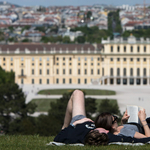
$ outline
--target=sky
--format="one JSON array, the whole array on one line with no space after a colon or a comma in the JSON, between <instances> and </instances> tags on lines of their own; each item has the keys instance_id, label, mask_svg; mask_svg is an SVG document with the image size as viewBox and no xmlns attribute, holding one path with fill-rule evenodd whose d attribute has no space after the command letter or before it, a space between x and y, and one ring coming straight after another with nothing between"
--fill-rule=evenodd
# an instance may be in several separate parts
<instances>
[{"instance_id":1,"label":"sky","mask_svg":"<svg viewBox=\"0 0 150 150\"><path fill-rule=\"evenodd\" d=\"M40 5L45 6L59 6L74 5L74 6L85 5L102 4L118 5L127 4L129 5L142 4L144 3L144 0L4 0L11 3L16 4L23 6L36 6ZM146 5L147 4L150 4L150 0L145 0Z\"/></svg>"}]
</instances>

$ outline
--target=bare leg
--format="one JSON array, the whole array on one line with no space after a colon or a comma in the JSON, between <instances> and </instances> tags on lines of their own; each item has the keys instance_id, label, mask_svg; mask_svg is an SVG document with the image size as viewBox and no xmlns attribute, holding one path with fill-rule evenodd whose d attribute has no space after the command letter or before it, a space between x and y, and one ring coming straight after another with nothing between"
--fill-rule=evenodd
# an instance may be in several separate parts
<instances>
[{"instance_id":1,"label":"bare leg","mask_svg":"<svg viewBox=\"0 0 150 150\"><path fill-rule=\"evenodd\" d=\"M82 91L78 90L75 90L71 96L71 98L69 99L67 107L65 116L64 121L64 122L62 129L65 129L63 128L68 127L70 123L72 118L77 115L82 115L86 116L85 109L84 95Z\"/></svg>"}]
</instances>

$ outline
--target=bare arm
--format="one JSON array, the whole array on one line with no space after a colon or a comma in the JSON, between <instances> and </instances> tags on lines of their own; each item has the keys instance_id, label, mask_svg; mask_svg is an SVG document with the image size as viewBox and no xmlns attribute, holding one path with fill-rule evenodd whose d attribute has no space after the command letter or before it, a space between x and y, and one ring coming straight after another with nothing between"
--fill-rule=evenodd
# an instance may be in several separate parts
<instances>
[{"instance_id":1,"label":"bare arm","mask_svg":"<svg viewBox=\"0 0 150 150\"><path fill-rule=\"evenodd\" d=\"M127 110L126 110L121 120L121 124L123 124L127 123L128 120L130 116L128 115Z\"/></svg>"},{"instance_id":2,"label":"bare arm","mask_svg":"<svg viewBox=\"0 0 150 150\"><path fill-rule=\"evenodd\" d=\"M93 122L91 119L87 118L83 118L83 119L78 120L73 123L74 127L75 126L78 124L80 124L88 121Z\"/></svg>"},{"instance_id":3,"label":"bare arm","mask_svg":"<svg viewBox=\"0 0 150 150\"><path fill-rule=\"evenodd\" d=\"M145 135L146 137L150 137L150 130L148 124L147 126L146 117L145 109L143 109L139 111L138 116L141 122L144 129Z\"/></svg>"}]
</instances>

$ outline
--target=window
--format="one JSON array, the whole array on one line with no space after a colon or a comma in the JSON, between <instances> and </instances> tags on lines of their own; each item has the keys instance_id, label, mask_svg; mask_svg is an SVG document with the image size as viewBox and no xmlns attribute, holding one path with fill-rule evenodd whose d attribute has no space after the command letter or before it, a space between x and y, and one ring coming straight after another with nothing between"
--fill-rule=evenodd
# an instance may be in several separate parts
<instances>
[{"instance_id":1,"label":"window","mask_svg":"<svg viewBox=\"0 0 150 150\"><path fill-rule=\"evenodd\" d=\"M146 52L146 46L144 46L144 52Z\"/></svg>"},{"instance_id":2,"label":"window","mask_svg":"<svg viewBox=\"0 0 150 150\"><path fill-rule=\"evenodd\" d=\"M47 69L47 75L49 75L49 69Z\"/></svg>"},{"instance_id":3,"label":"window","mask_svg":"<svg viewBox=\"0 0 150 150\"><path fill-rule=\"evenodd\" d=\"M49 79L47 79L47 84L49 84Z\"/></svg>"},{"instance_id":4,"label":"window","mask_svg":"<svg viewBox=\"0 0 150 150\"><path fill-rule=\"evenodd\" d=\"M104 76L104 68L102 68L102 76Z\"/></svg>"},{"instance_id":5,"label":"window","mask_svg":"<svg viewBox=\"0 0 150 150\"><path fill-rule=\"evenodd\" d=\"M49 66L49 63L47 63L47 66Z\"/></svg>"},{"instance_id":6,"label":"window","mask_svg":"<svg viewBox=\"0 0 150 150\"><path fill-rule=\"evenodd\" d=\"M40 63L40 67L42 64L43 63Z\"/></svg>"},{"instance_id":7,"label":"window","mask_svg":"<svg viewBox=\"0 0 150 150\"><path fill-rule=\"evenodd\" d=\"M80 57L78 57L78 61L80 61Z\"/></svg>"},{"instance_id":8,"label":"window","mask_svg":"<svg viewBox=\"0 0 150 150\"><path fill-rule=\"evenodd\" d=\"M87 79L84 79L84 84L87 84Z\"/></svg>"},{"instance_id":9,"label":"window","mask_svg":"<svg viewBox=\"0 0 150 150\"><path fill-rule=\"evenodd\" d=\"M137 58L138 63L140 60L140 58Z\"/></svg>"},{"instance_id":10,"label":"window","mask_svg":"<svg viewBox=\"0 0 150 150\"><path fill-rule=\"evenodd\" d=\"M32 69L32 75L34 75L34 69Z\"/></svg>"},{"instance_id":11,"label":"window","mask_svg":"<svg viewBox=\"0 0 150 150\"><path fill-rule=\"evenodd\" d=\"M39 84L42 84L42 79L39 79Z\"/></svg>"},{"instance_id":12,"label":"window","mask_svg":"<svg viewBox=\"0 0 150 150\"><path fill-rule=\"evenodd\" d=\"M47 61L49 61L49 57L47 57Z\"/></svg>"},{"instance_id":13,"label":"window","mask_svg":"<svg viewBox=\"0 0 150 150\"><path fill-rule=\"evenodd\" d=\"M78 79L78 84L80 84L80 79Z\"/></svg>"},{"instance_id":14,"label":"window","mask_svg":"<svg viewBox=\"0 0 150 150\"><path fill-rule=\"evenodd\" d=\"M111 52L113 52L113 46L111 46Z\"/></svg>"},{"instance_id":15,"label":"window","mask_svg":"<svg viewBox=\"0 0 150 150\"><path fill-rule=\"evenodd\" d=\"M100 73L100 69L98 69L97 72L98 76Z\"/></svg>"},{"instance_id":16,"label":"window","mask_svg":"<svg viewBox=\"0 0 150 150\"><path fill-rule=\"evenodd\" d=\"M5 66L5 63L2 64Z\"/></svg>"},{"instance_id":17,"label":"window","mask_svg":"<svg viewBox=\"0 0 150 150\"><path fill-rule=\"evenodd\" d=\"M133 58L130 58L130 61L133 61Z\"/></svg>"},{"instance_id":18,"label":"window","mask_svg":"<svg viewBox=\"0 0 150 150\"><path fill-rule=\"evenodd\" d=\"M87 63L83 64L86 65L87 65Z\"/></svg>"},{"instance_id":19,"label":"window","mask_svg":"<svg viewBox=\"0 0 150 150\"><path fill-rule=\"evenodd\" d=\"M140 52L140 47L138 45L137 50L137 52Z\"/></svg>"},{"instance_id":20,"label":"window","mask_svg":"<svg viewBox=\"0 0 150 150\"><path fill-rule=\"evenodd\" d=\"M72 69L69 69L69 74L72 74Z\"/></svg>"},{"instance_id":21,"label":"window","mask_svg":"<svg viewBox=\"0 0 150 150\"><path fill-rule=\"evenodd\" d=\"M141 69L137 68L137 76L140 76L140 70Z\"/></svg>"},{"instance_id":22,"label":"window","mask_svg":"<svg viewBox=\"0 0 150 150\"><path fill-rule=\"evenodd\" d=\"M39 61L42 61L42 58L40 56Z\"/></svg>"},{"instance_id":23,"label":"window","mask_svg":"<svg viewBox=\"0 0 150 150\"><path fill-rule=\"evenodd\" d=\"M117 52L120 52L120 47L118 45L117 50Z\"/></svg>"},{"instance_id":24,"label":"window","mask_svg":"<svg viewBox=\"0 0 150 150\"><path fill-rule=\"evenodd\" d=\"M34 57L32 57L32 61L34 61Z\"/></svg>"},{"instance_id":25,"label":"window","mask_svg":"<svg viewBox=\"0 0 150 150\"><path fill-rule=\"evenodd\" d=\"M59 74L59 69L56 69L56 74Z\"/></svg>"},{"instance_id":26,"label":"window","mask_svg":"<svg viewBox=\"0 0 150 150\"><path fill-rule=\"evenodd\" d=\"M120 61L120 58L117 58L117 61Z\"/></svg>"},{"instance_id":27,"label":"window","mask_svg":"<svg viewBox=\"0 0 150 150\"><path fill-rule=\"evenodd\" d=\"M32 79L32 84L34 84L34 79Z\"/></svg>"},{"instance_id":28,"label":"window","mask_svg":"<svg viewBox=\"0 0 150 150\"><path fill-rule=\"evenodd\" d=\"M32 66L34 66L34 63L32 63Z\"/></svg>"},{"instance_id":29,"label":"window","mask_svg":"<svg viewBox=\"0 0 150 150\"><path fill-rule=\"evenodd\" d=\"M93 69L91 69L91 75L93 75Z\"/></svg>"},{"instance_id":30,"label":"window","mask_svg":"<svg viewBox=\"0 0 150 150\"><path fill-rule=\"evenodd\" d=\"M91 61L93 61L93 57L91 57Z\"/></svg>"},{"instance_id":31,"label":"window","mask_svg":"<svg viewBox=\"0 0 150 150\"><path fill-rule=\"evenodd\" d=\"M65 57L63 57L63 61L65 61Z\"/></svg>"},{"instance_id":32,"label":"window","mask_svg":"<svg viewBox=\"0 0 150 150\"><path fill-rule=\"evenodd\" d=\"M58 61L59 59L57 56L56 60Z\"/></svg>"},{"instance_id":33,"label":"window","mask_svg":"<svg viewBox=\"0 0 150 150\"><path fill-rule=\"evenodd\" d=\"M24 70L22 68L21 70L21 76L25 75L24 74Z\"/></svg>"},{"instance_id":34,"label":"window","mask_svg":"<svg viewBox=\"0 0 150 150\"><path fill-rule=\"evenodd\" d=\"M21 78L21 84L24 84L24 79Z\"/></svg>"},{"instance_id":35,"label":"window","mask_svg":"<svg viewBox=\"0 0 150 150\"><path fill-rule=\"evenodd\" d=\"M77 64L80 66L80 63Z\"/></svg>"},{"instance_id":36,"label":"window","mask_svg":"<svg viewBox=\"0 0 150 150\"><path fill-rule=\"evenodd\" d=\"M65 78L63 78L63 84L65 84Z\"/></svg>"},{"instance_id":37,"label":"window","mask_svg":"<svg viewBox=\"0 0 150 150\"><path fill-rule=\"evenodd\" d=\"M87 69L85 69L84 72L84 74L87 74Z\"/></svg>"},{"instance_id":38,"label":"window","mask_svg":"<svg viewBox=\"0 0 150 150\"><path fill-rule=\"evenodd\" d=\"M126 68L124 68L123 71L123 75L126 76Z\"/></svg>"},{"instance_id":39,"label":"window","mask_svg":"<svg viewBox=\"0 0 150 150\"><path fill-rule=\"evenodd\" d=\"M62 64L65 65L65 63Z\"/></svg>"},{"instance_id":40,"label":"window","mask_svg":"<svg viewBox=\"0 0 150 150\"><path fill-rule=\"evenodd\" d=\"M124 46L124 52L126 52L126 46Z\"/></svg>"},{"instance_id":41,"label":"window","mask_svg":"<svg viewBox=\"0 0 150 150\"><path fill-rule=\"evenodd\" d=\"M84 60L87 61L87 57L85 57Z\"/></svg>"},{"instance_id":42,"label":"window","mask_svg":"<svg viewBox=\"0 0 150 150\"><path fill-rule=\"evenodd\" d=\"M146 76L146 68L144 68L143 71L143 75Z\"/></svg>"},{"instance_id":43,"label":"window","mask_svg":"<svg viewBox=\"0 0 150 150\"><path fill-rule=\"evenodd\" d=\"M102 61L104 61L104 58L102 58Z\"/></svg>"},{"instance_id":44,"label":"window","mask_svg":"<svg viewBox=\"0 0 150 150\"><path fill-rule=\"evenodd\" d=\"M5 61L5 58L3 58L3 61Z\"/></svg>"},{"instance_id":45,"label":"window","mask_svg":"<svg viewBox=\"0 0 150 150\"><path fill-rule=\"evenodd\" d=\"M78 75L80 75L80 69L78 69Z\"/></svg>"},{"instance_id":46,"label":"window","mask_svg":"<svg viewBox=\"0 0 150 150\"><path fill-rule=\"evenodd\" d=\"M11 67L13 64L14 63L11 63Z\"/></svg>"},{"instance_id":47,"label":"window","mask_svg":"<svg viewBox=\"0 0 150 150\"><path fill-rule=\"evenodd\" d=\"M59 65L59 63L56 63L56 65Z\"/></svg>"},{"instance_id":48,"label":"window","mask_svg":"<svg viewBox=\"0 0 150 150\"><path fill-rule=\"evenodd\" d=\"M146 62L146 58L143 58L143 61Z\"/></svg>"},{"instance_id":49,"label":"window","mask_svg":"<svg viewBox=\"0 0 150 150\"><path fill-rule=\"evenodd\" d=\"M65 74L65 69L63 69L63 74Z\"/></svg>"},{"instance_id":50,"label":"window","mask_svg":"<svg viewBox=\"0 0 150 150\"><path fill-rule=\"evenodd\" d=\"M110 68L110 76L113 76L113 68Z\"/></svg>"},{"instance_id":51,"label":"window","mask_svg":"<svg viewBox=\"0 0 150 150\"><path fill-rule=\"evenodd\" d=\"M133 52L133 46L131 46L131 52Z\"/></svg>"},{"instance_id":52,"label":"window","mask_svg":"<svg viewBox=\"0 0 150 150\"><path fill-rule=\"evenodd\" d=\"M69 63L69 65L72 65L72 63Z\"/></svg>"},{"instance_id":53,"label":"window","mask_svg":"<svg viewBox=\"0 0 150 150\"><path fill-rule=\"evenodd\" d=\"M13 61L13 58L11 56L11 61Z\"/></svg>"},{"instance_id":54,"label":"window","mask_svg":"<svg viewBox=\"0 0 150 150\"><path fill-rule=\"evenodd\" d=\"M22 66L25 64L21 63Z\"/></svg>"},{"instance_id":55,"label":"window","mask_svg":"<svg viewBox=\"0 0 150 150\"><path fill-rule=\"evenodd\" d=\"M96 64L99 66L100 64L101 63Z\"/></svg>"},{"instance_id":56,"label":"window","mask_svg":"<svg viewBox=\"0 0 150 150\"><path fill-rule=\"evenodd\" d=\"M117 76L120 76L120 68L117 68Z\"/></svg>"},{"instance_id":57,"label":"window","mask_svg":"<svg viewBox=\"0 0 150 150\"><path fill-rule=\"evenodd\" d=\"M110 61L113 61L113 58L110 58Z\"/></svg>"},{"instance_id":58,"label":"window","mask_svg":"<svg viewBox=\"0 0 150 150\"><path fill-rule=\"evenodd\" d=\"M133 68L130 68L130 76L133 76Z\"/></svg>"},{"instance_id":59,"label":"window","mask_svg":"<svg viewBox=\"0 0 150 150\"><path fill-rule=\"evenodd\" d=\"M69 84L72 84L72 79L70 77L69 82Z\"/></svg>"},{"instance_id":60,"label":"window","mask_svg":"<svg viewBox=\"0 0 150 150\"><path fill-rule=\"evenodd\" d=\"M42 69L40 69L39 72L40 75L42 75Z\"/></svg>"},{"instance_id":61,"label":"window","mask_svg":"<svg viewBox=\"0 0 150 150\"><path fill-rule=\"evenodd\" d=\"M70 57L69 60L70 61L73 59Z\"/></svg>"},{"instance_id":62,"label":"window","mask_svg":"<svg viewBox=\"0 0 150 150\"><path fill-rule=\"evenodd\" d=\"M58 85L59 83L59 79L57 77L56 82Z\"/></svg>"},{"instance_id":63,"label":"window","mask_svg":"<svg viewBox=\"0 0 150 150\"><path fill-rule=\"evenodd\" d=\"M126 61L126 58L123 58L124 61Z\"/></svg>"},{"instance_id":64,"label":"window","mask_svg":"<svg viewBox=\"0 0 150 150\"><path fill-rule=\"evenodd\" d=\"M91 63L91 66L93 66L93 63Z\"/></svg>"},{"instance_id":65,"label":"window","mask_svg":"<svg viewBox=\"0 0 150 150\"><path fill-rule=\"evenodd\" d=\"M100 58L98 56L97 60L100 61Z\"/></svg>"},{"instance_id":66,"label":"window","mask_svg":"<svg viewBox=\"0 0 150 150\"><path fill-rule=\"evenodd\" d=\"M24 61L24 59L25 58L21 57L21 61Z\"/></svg>"}]
</instances>

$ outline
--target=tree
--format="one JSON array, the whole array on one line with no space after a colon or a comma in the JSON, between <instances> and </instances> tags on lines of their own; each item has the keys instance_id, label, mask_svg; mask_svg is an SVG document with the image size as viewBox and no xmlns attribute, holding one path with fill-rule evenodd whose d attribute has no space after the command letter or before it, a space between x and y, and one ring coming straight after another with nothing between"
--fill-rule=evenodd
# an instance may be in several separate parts
<instances>
[{"instance_id":1,"label":"tree","mask_svg":"<svg viewBox=\"0 0 150 150\"><path fill-rule=\"evenodd\" d=\"M100 113L105 112L109 112L113 114L115 114L119 116L121 116L121 115L117 101L107 99L103 99L98 108L98 112Z\"/></svg>"},{"instance_id":2,"label":"tree","mask_svg":"<svg viewBox=\"0 0 150 150\"><path fill-rule=\"evenodd\" d=\"M66 36L63 38L63 43L70 43L70 37Z\"/></svg>"},{"instance_id":3,"label":"tree","mask_svg":"<svg viewBox=\"0 0 150 150\"><path fill-rule=\"evenodd\" d=\"M14 73L12 72L5 72L1 67L0 70L0 106L0 126L2 130L6 133L10 133L9 132L10 125L14 120L19 118L20 120L28 117L28 113L33 113L36 107L36 105L32 103L25 104L25 96L24 94L17 84L14 83Z\"/></svg>"}]
</instances>

